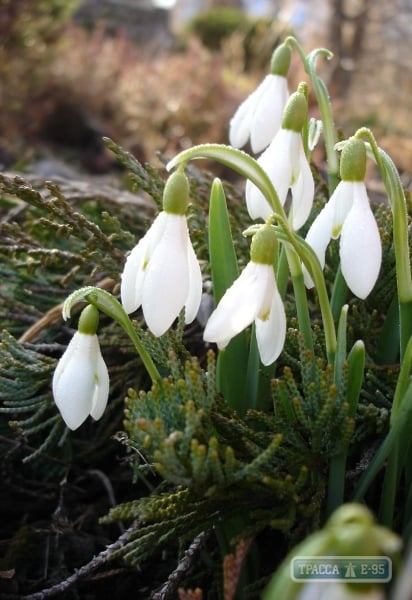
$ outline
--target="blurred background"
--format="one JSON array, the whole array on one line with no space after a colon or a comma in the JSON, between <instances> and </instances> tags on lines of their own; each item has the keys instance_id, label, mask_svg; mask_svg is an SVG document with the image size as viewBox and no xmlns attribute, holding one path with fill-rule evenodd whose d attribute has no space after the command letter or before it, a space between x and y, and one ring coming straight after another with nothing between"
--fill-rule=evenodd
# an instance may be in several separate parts
<instances>
[{"instance_id":1,"label":"blurred background","mask_svg":"<svg viewBox=\"0 0 412 600\"><path fill-rule=\"evenodd\" d=\"M157 153L169 157L181 149L202 142L227 142L228 121L241 100L253 89L267 71L271 54L275 46L289 34L296 35L307 52L318 46L325 46L335 52L333 61L319 61L319 69L330 90L338 125L347 136L363 123L372 128L381 146L388 150L403 173L412 172L412 47L412 0L404 0L200 0L2 0L0 7L0 169L39 169L47 177L69 168L102 175L112 170L115 162L102 145L102 135L109 136L143 161L155 162ZM291 89L307 77L296 59L290 74Z\"/></svg>"}]
</instances>

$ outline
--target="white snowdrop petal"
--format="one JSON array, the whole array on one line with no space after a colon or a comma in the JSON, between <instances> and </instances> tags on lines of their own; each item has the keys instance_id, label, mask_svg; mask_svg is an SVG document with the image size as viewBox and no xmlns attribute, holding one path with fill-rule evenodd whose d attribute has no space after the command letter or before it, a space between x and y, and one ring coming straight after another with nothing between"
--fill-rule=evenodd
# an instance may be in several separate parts
<instances>
[{"instance_id":1,"label":"white snowdrop petal","mask_svg":"<svg viewBox=\"0 0 412 600\"><path fill-rule=\"evenodd\" d=\"M130 253L126 260L121 278L121 299L123 307L128 314L132 313L141 305L142 299L142 293L147 266L154 250L158 242L162 235L165 225L166 212L161 212L156 218L147 232Z\"/></svg>"},{"instance_id":2,"label":"white snowdrop petal","mask_svg":"<svg viewBox=\"0 0 412 600\"><path fill-rule=\"evenodd\" d=\"M183 307L187 297L189 280L187 257L187 242L188 234L186 218L182 215L167 214L167 221L162 236L155 249L148 265L143 289L142 302L143 312L147 325L154 335L160 336L170 327Z\"/></svg>"},{"instance_id":3,"label":"white snowdrop petal","mask_svg":"<svg viewBox=\"0 0 412 600\"><path fill-rule=\"evenodd\" d=\"M300 134L286 129L280 129L275 138L270 146L270 163L267 168L268 174L279 197L280 203L284 206L288 192L292 182L292 174L298 171L298 161L299 149L302 142Z\"/></svg>"},{"instance_id":4,"label":"white snowdrop petal","mask_svg":"<svg viewBox=\"0 0 412 600\"><path fill-rule=\"evenodd\" d=\"M292 167L288 145L288 131L280 129L271 143L261 155L257 161L261 168L265 171L272 183L278 195L280 201L282 205L284 204L290 183ZM261 218L265 220L273 213L273 209L260 190L248 179L246 183L245 195L247 207L250 217L253 219Z\"/></svg>"},{"instance_id":5,"label":"white snowdrop petal","mask_svg":"<svg viewBox=\"0 0 412 600\"><path fill-rule=\"evenodd\" d=\"M280 129L276 135L273 141L262 156L257 160L267 173L278 195L281 204L284 205L291 182L294 156L298 151L299 147L300 135L290 130Z\"/></svg>"},{"instance_id":6,"label":"white snowdrop petal","mask_svg":"<svg viewBox=\"0 0 412 600\"><path fill-rule=\"evenodd\" d=\"M299 161L299 171L297 175L296 180L291 186L292 192L292 225L294 230L298 230L304 225L308 218L312 208L314 196L314 191L315 187L312 172L309 164L304 153L303 146L301 142Z\"/></svg>"},{"instance_id":7,"label":"white snowdrop petal","mask_svg":"<svg viewBox=\"0 0 412 600\"><path fill-rule=\"evenodd\" d=\"M229 140L231 145L236 148L240 148L246 144L250 135L250 129L253 116L257 102L262 92L261 83L239 106L229 124Z\"/></svg>"},{"instance_id":8,"label":"white snowdrop petal","mask_svg":"<svg viewBox=\"0 0 412 600\"><path fill-rule=\"evenodd\" d=\"M107 405L109 393L109 388L110 386L108 370L99 349L99 355L97 355L95 381L95 385L90 414L94 420L99 420L102 416Z\"/></svg>"},{"instance_id":9,"label":"white snowdrop petal","mask_svg":"<svg viewBox=\"0 0 412 600\"><path fill-rule=\"evenodd\" d=\"M362 182L341 181L336 188L331 197L328 203L333 209L333 219L331 237L335 239L339 236L343 225L353 205L354 195L358 186L364 186Z\"/></svg>"},{"instance_id":10,"label":"white snowdrop petal","mask_svg":"<svg viewBox=\"0 0 412 600\"><path fill-rule=\"evenodd\" d=\"M382 250L378 227L370 206L365 187L363 185L357 187L353 205L344 223L341 234L340 247L340 254L342 274L348 286L355 295L362 299L366 298L375 285L380 270L382 255Z\"/></svg>"},{"instance_id":11,"label":"white snowdrop petal","mask_svg":"<svg viewBox=\"0 0 412 600\"><path fill-rule=\"evenodd\" d=\"M124 310L129 314L137 310L141 303L141 294L145 271L142 267L142 265L146 251L146 246L143 238L130 253L126 260L121 277L121 300Z\"/></svg>"},{"instance_id":12,"label":"white snowdrop petal","mask_svg":"<svg viewBox=\"0 0 412 600\"><path fill-rule=\"evenodd\" d=\"M70 429L75 430L83 423L90 413L93 397L95 368L96 362L95 358L98 347L97 335L89 335L76 332L71 340L65 353L59 362L55 371L52 384L54 400L66 424ZM71 359L67 360L66 352Z\"/></svg>"},{"instance_id":13,"label":"white snowdrop petal","mask_svg":"<svg viewBox=\"0 0 412 600\"><path fill-rule=\"evenodd\" d=\"M271 142L280 128L283 112L288 96L287 84L286 78L278 75L268 74L262 83L262 92L257 100L255 110L251 120L250 133L251 148L255 154L265 149Z\"/></svg>"},{"instance_id":14,"label":"white snowdrop petal","mask_svg":"<svg viewBox=\"0 0 412 600\"><path fill-rule=\"evenodd\" d=\"M245 191L245 195L246 203L249 215L253 220L260 218L266 221L266 220L273 212L271 206L264 196L256 186L248 179L246 183Z\"/></svg>"},{"instance_id":15,"label":"white snowdrop petal","mask_svg":"<svg viewBox=\"0 0 412 600\"><path fill-rule=\"evenodd\" d=\"M325 264L325 257L326 249L331 239L331 235L333 223L333 207L329 201L322 209L313 222L309 229L306 237L306 241L314 251L317 256L321 266L323 268ZM305 266L303 264L303 272L305 284L308 289L312 288L314 284Z\"/></svg>"},{"instance_id":16,"label":"white snowdrop petal","mask_svg":"<svg viewBox=\"0 0 412 600\"><path fill-rule=\"evenodd\" d=\"M199 263L188 235L187 246L187 256L189 280L188 293L185 302L185 321L187 325L195 319L199 309L202 297L202 277Z\"/></svg>"},{"instance_id":17,"label":"white snowdrop petal","mask_svg":"<svg viewBox=\"0 0 412 600\"><path fill-rule=\"evenodd\" d=\"M283 303L274 280L272 295L271 307L269 317L265 320L258 318L255 320L256 330L256 335L259 352L261 360L264 365L270 365L277 359L283 349L286 335L286 317Z\"/></svg>"},{"instance_id":18,"label":"white snowdrop petal","mask_svg":"<svg viewBox=\"0 0 412 600\"><path fill-rule=\"evenodd\" d=\"M225 293L221 300L209 319L204 332L204 337L205 341L218 343L219 347L223 347L236 335L253 322L260 310L263 296L267 285L267 272L265 268L271 269L270 265L259 265L253 262L249 262L239 277Z\"/></svg>"}]
</instances>

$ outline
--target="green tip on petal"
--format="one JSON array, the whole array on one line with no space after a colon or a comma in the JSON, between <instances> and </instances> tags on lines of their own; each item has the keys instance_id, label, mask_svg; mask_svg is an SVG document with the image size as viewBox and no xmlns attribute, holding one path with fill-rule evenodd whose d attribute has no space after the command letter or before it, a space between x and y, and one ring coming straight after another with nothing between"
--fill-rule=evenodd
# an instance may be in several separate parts
<instances>
[{"instance_id":1,"label":"green tip on petal","mask_svg":"<svg viewBox=\"0 0 412 600\"><path fill-rule=\"evenodd\" d=\"M291 95L284 110L282 122L282 128L288 130L300 133L308 118L308 108L306 96L302 91L298 91Z\"/></svg>"},{"instance_id":2,"label":"green tip on petal","mask_svg":"<svg viewBox=\"0 0 412 600\"><path fill-rule=\"evenodd\" d=\"M340 172L342 180L346 181L357 182L364 181L366 169L366 157L367 159L366 148L364 142L358 138L352 137L345 144L342 151L340 167Z\"/></svg>"},{"instance_id":3,"label":"green tip on petal","mask_svg":"<svg viewBox=\"0 0 412 600\"><path fill-rule=\"evenodd\" d=\"M278 243L276 233L269 225L261 228L252 238L251 249L251 261L255 263L271 265L273 264Z\"/></svg>"},{"instance_id":4,"label":"green tip on petal","mask_svg":"<svg viewBox=\"0 0 412 600\"><path fill-rule=\"evenodd\" d=\"M291 61L291 50L289 46L285 44L280 44L274 51L272 55L270 69L270 73L281 76L286 77L288 73Z\"/></svg>"},{"instance_id":5,"label":"green tip on petal","mask_svg":"<svg viewBox=\"0 0 412 600\"><path fill-rule=\"evenodd\" d=\"M186 213L189 196L189 183L187 178L183 171L179 170L171 174L165 185L163 196L163 209L168 213L172 214L183 215Z\"/></svg>"},{"instance_id":6,"label":"green tip on petal","mask_svg":"<svg viewBox=\"0 0 412 600\"><path fill-rule=\"evenodd\" d=\"M78 327L78 331L81 333L91 335L95 335L98 327L99 321L99 310L95 306L91 304L84 308L80 316Z\"/></svg>"}]
</instances>

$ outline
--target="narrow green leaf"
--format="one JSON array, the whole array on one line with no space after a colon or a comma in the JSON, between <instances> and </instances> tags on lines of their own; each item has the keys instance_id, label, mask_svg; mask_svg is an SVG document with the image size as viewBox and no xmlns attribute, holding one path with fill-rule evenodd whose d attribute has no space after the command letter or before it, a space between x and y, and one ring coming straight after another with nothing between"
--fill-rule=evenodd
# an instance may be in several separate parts
<instances>
[{"instance_id":1,"label":"narrow green leaf","mask_svg":"<svg viewBox=\"0 0 412 600\"><path fill-rule=\"evenodd\" d=\"M399 360L400 337L399 301L395 294L388 309L378 341L376 360L377 364L394 364Z\"/></svg>"},{"instance_id":2,"label":"narrow green leaf","mask_svg":"<svg viewBox=\"0 0 412 600\"><path fill-rule=\"evenodd\" d=\"M212 275L215 304L219 302L226 290L235 280L239 274L237 259L233 243L225 194L221 181L217 177L212 184L210 197L209 214L209 242L210 262Z\"/></svg>"},{"instance_id":3,"label":"narrow green leaf","mask_svg":"<svg viewBox=\"0 0 412 600\"><path fill-rule=\"evenodd\" d=\"M337 334L337 346L335 358L334 369L334 379L336 384L340 389L342 382L343 366L346 360L346 356L347 352L346 348L347 344L347 338L346 334L347 322L348 305L344 305L341 310Z\"/></svg>"},{"instance_id":4,"label":"narrow green leaf","mask_svg":"<svg viewBox=\"0 0 412 600\"><path fill-rule=\"evenodd\" d=\"M407 388L410 386L412 369L412 336L409 340L401 366L393 401L390 421L391 425L397 420L404 398Z\"/></svg>"},{"instance_id":5,"label":"narrow green leaf","mask_svg":"<svg viewBox=\"0 0 412 600\"><path fill-rule=\"evenodd\" d=\"M213 183L211 191L209 211L209 247L214 296L216 305L238 276L239 271L231 234L229 218L224 190L221 181L216 178ZM227 348L219 353L217 364L217 387L231 406L241 414L245 413L247 392L246 380L247 370L247 340L245 332L241 332L228 344Z\"/></svg>"},{"instance_id":6,"label":"narrow green leaf","mask_svg":"<svg viewBox=\"0 0 412 600\"><path fill-rule=\"evenodd\" d=\"M357 340L354 344L348 356L348 380L346 397L350 407L349 416L354 417L356 413L358 402L364 376L365 358L365 346L363 340Z\"/></svg>"},{"instance_id":7,"label":"narrow green leaf","mask_svg":"<svg viewBox=\"0 0 412 600\"><path fill-rule=\"evenodd\" d=\"M364 495L379 471L392 451L395 447L399 448L400 456L406 449L407 445L410 441L410 428L412 421L412 384L411 382L402 398L401 406L395 421L369 466L361 478L355 490L353 500L360 500ZM396 446L402 439L402 445Z\"/></svg>"}]
</instances>

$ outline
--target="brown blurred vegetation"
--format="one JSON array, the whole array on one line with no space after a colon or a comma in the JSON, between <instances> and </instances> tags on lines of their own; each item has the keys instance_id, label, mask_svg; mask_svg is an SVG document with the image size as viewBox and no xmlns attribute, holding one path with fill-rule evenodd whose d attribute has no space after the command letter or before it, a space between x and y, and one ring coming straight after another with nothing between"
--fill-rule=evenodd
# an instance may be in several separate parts
<instances>
[{"instance_id":1,"label":"brown blurred vegetation","mask_svg":"<svg viewBox=\"0 0 412 600\"><path fill-rule=\"evenodd\" d=\"M0 162L5 166L33 160L44 152L64 153L94 171L105 170L107 165L102 156L101 136L108 135L142 159L153 160L157 152L170 155L184 147L203 142L227 142L227 122L239 103L261 76L262 65L252 61L254 73L245 73L244 33L222 40L218 52L210 50L193 36L169 51L134 43L120 31L115 36L107 34L105 23L99 23L91 30L76 25L69 18L78 2L31 2L27 0L9 1L5 5L0 25L2 43L0 47ZM255 38L261 40L255 50L249 33L249 53L260 54L264 44L268 55L279 36L278 30L274 35L266 28L265 32L257 30Z\"/></svg>"},{"instance_id":2,"label":"brown blurred vegetation","mask_svg":"<svg viewBox=\"0 0 412 600\"><path fill-rule=\"evenodd\" d=\"M111 137L142 160L154 161L157 152L168 157L190 145L206 142L227 142L228 122L236 107L266 72L272 50L289 32L282 23L268 19L249 19L242 11L232 8L212 9L194 19L188 32L167 46L159 47L156 42L139 44L122 30L113 31L113 23L101 22L78 24L72 18L81 0L2 0L0 18L0 166L25 165L43 156L59 156L94 172L106 172L114 163L101 142L103 134ZM331 35L335 57L328 75L327 64L320 66L330 84L333 103L345 135L349 135L363 122L387 138L382 142L403 170L407 170L411 149L410 136L406 135L400 106L393 112L393 101L384 103L390 89L394 88L399 97L402 70L390 71L384 78L394 77L392 86L383 86L377 79L377 72L366 64L378 35L368 34L382 22L382 14L366 0L361 11L347 14L343 11L344 0L334 0ZM296 60L290 77L292 89L305 74ZM373 80L361 75L369 70ZM363 68L353 70L355 62ZM349 25L354 33L348 35ZM396 45L391 51L396 54Z\"/></svg>"}]
</instances>

